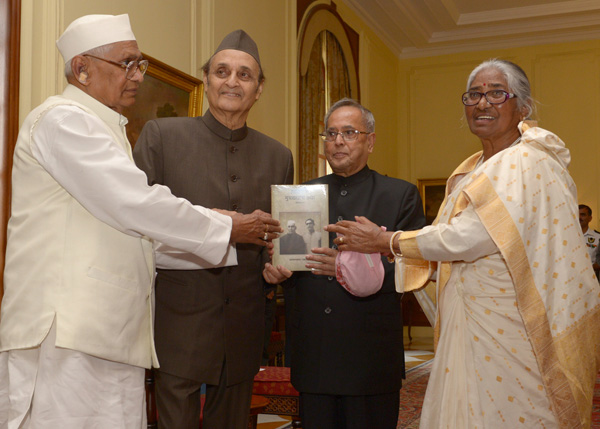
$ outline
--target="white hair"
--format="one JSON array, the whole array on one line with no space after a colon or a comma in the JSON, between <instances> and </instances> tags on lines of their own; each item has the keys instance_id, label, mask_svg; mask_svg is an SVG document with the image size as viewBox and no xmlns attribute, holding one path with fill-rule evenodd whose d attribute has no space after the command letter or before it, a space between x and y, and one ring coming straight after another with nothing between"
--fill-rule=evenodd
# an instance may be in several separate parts
<instances>
[{"instance_id":1,"label":"white hair","mask_svg":"<svg viewBox=\"0 0 600 429\"><path fill-rule=\"evenodd\" d=\"M492 68L501 72L507 80L508 89L516 95L517 106L520 111L523 107L527 110L526 118L530 118L534 114L536 109L535 102L531 94L530 82L526 74L522 68L516 64L509 61L494 58L483 62L472 71L468 79L466 90L468 91L473 81L478 73L484 70Z\"/></svg>"},{"instance_id":2,"label":"white hair","mask_svg":"<svg viewBox=\"0 0 600 429\"><path fill-rule=\"evenodd\" d=\"M88 54L100 57L104 57L104 56L110 49L114 43L111 44L103 45L89 50L77 55L84 55ZM65 67L64 72L65 76L68 80L71 76L71 78L75 78L75 77L72 71L72 59L65 63Z\"/></svg>"}]
</instances>

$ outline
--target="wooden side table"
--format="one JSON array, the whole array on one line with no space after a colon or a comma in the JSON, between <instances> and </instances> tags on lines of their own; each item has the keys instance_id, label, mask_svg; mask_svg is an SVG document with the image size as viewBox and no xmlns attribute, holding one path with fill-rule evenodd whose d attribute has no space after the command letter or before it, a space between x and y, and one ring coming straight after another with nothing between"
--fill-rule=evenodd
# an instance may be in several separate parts
<instances>
[{"instance_id":1,"label":"wooden side table","mask_svg":"<svg viewBox=\"0 0 600 429\"><path fill-rule=\"evenodd\" d=\"M278 367L269 366L260 368L264 369L255 376L254 381L253 394L263 396L269 399L271 403L260 413L265 414L284 415L292 417L292 427L295 429L301 428L301 422L299 416L299 393L292 385L290 381L290 367Z\"/></svg>"},{"instance_id":2,"label":"wooden side table","mask_svg":"<svg viewBox=\"0 0 600 429\"><path fill-rule=\"evenodd\" d=\"M269 405L270 400L264 396L256 395L252 395L250 415L248 425L248 429L257 429L257 418L258 414L262 413L265 408Z\"/></svg>"}]
</instances>

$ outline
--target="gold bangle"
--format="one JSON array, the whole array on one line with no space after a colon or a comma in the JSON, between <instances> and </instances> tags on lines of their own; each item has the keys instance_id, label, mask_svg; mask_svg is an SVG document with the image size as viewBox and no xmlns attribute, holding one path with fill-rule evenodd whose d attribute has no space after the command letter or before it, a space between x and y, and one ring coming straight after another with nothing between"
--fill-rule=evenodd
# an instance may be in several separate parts
<instances>
[{"instance_id":1,"label":"gold bangle","mask_svg":"<svg viewBox=\"0 0 600 429\"><path fill-rule=\"evenodd\" d=\"M394 239L397 235L402 233L404 231L398 230L400 231L395 231L391 236L389 245L391 254L395 257L402 257L399 240L398 241L398 245L400 252L398 253L395 252L393 247L393 243Z\"/></svg>"}]
</instances>

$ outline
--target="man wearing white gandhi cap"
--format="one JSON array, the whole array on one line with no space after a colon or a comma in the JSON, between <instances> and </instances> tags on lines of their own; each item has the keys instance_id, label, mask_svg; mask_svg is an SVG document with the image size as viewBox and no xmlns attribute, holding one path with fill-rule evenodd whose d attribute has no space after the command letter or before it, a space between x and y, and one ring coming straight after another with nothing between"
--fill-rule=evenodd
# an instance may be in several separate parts
<instances>
[{"instance_id":1,"label":"man wearing white gandhi cap","mask_svg":"<svg viewBox=\"0 0 600 429\"><path fill-rule=\"evenodd\" d=\"M25 118L15 148L12 176L12 194L0 328L0 428L146 428L144 380L144 368L158 365L153 342L152 323L154 263L153 246L156 240L171 253L179 251L196 254L207 267L236 264L235 242L264 245L282 231L278 223L262 211L247 215L209 210L172 195L167 187L147 185L146 175L133 164L125 130L127 119L121 115L123 108L132 104L147 67L131 29L128 16L90 15L75 20L56 43L66 63L67 87L61 95L50 97Z\"/></svg>"}]
</instances>

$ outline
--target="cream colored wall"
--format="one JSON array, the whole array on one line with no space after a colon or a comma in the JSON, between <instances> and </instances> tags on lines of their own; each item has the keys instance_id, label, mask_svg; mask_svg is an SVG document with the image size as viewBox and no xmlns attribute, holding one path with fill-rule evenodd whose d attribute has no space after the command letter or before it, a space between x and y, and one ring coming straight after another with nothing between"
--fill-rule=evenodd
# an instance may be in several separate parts
<instances>
[{"instance_id":1,"label":"cream colored wall","mask_svg":"<svg viewBox=\"0 0 600 429\"><path fill-rule=\"evenodd\" d=\"M63 76L64 64L55 46L55 41L72 20L87 14L117 14L128 13L139 45L142 51L188 73L193 74L191 53L195 42L192 31L195 25L192 12L196 2L189 0L170 0L165 8L166 2L151 2L140 0L105 0L101 2L89 0L22 0L21 105L21 121L28 112L47 97L61 91L66 83Z\"/></svg>"},{"instance_id":2,"label":"cream colored wall","mask_svg":"<svg viewBox=\"0 0 600 429\"><path fill-rule=\"evenodd\" d=\"M400 61L398 78L402 104L399 120L403 132L399 147L407 147L410 154L410 177L413 182L417 179L447 177L464 158L480 149L479 140L470 133L463 118L463 107L460 101L460 94L465 91L466 80L471 70L483 60L493 57L508 59L520 65L530 77L534 97L539 101L538 109L539 125L555 132L565 141L573 156L570 171L578 187L579 201L590 205L597 217L591 224L596 227L600 214L600 174L599 170L600 152L600 62L600 41L558 44L479 52L475 52Z\"/></svg>"},{"instance_id":3,"label":"cream colored wall","mask_svg":"<svg viewBox=\"0 0 600 429\"><path fill-rule=\"evenodd\" d=\"M570 148L573 157L571 172L579 188L579 200L591 206L597 218L593 223L596 228L600 219L599 135L600 93L600 41L548 45L405 60L398 60L361 19L340 2L337 6L339 14L360 35L360 85L362 102L375 113L377 140L369 165L382 173L406 179L415 183L417 179L446 177L461 160L479 149L479 141L472 136L463 120L460 99L469 71L484 59L497 56L515 61L525 69L532 82L534 96L539 100L540 125L557 132ZM22 38L20 96L20 117L22 121L28 112L47 97L61 91L64 85L63 66L54 42L68 24L78 16L91 13L129 13L141 50L196 77L201 77L200 67L226 33L243 27L258 43L267 80L263 95L252 111L248 121L250 125L283 142L296 153L297 127L296 10L294 1L268 0L243 1L235 0L179 0L159 1L134 0L22 0Z\"/></svg>"},{"instance_id":4,"label":"cream colored wall","mask_svg":"<svg viewBox=\"0 0 600 429\"><path fill-rule=\"evenodd\" d=\"M87 14L115 14L128 13L139 45L143 52L187 73L200 78L202 74L200 68L227 33L239 28L245 29L255 40L259 47L262 63L267 79L262 97L252 110L248 120L249 125L277 139L295 151L296 139L297 96L295 67L296 49L296 24L295 1L255 0L251 2L243 2L236 0L92 0L22 0L22 41L20 107L20 117L21 123L29 111L49 96L61 92L66 82L63 76L64 66L55 46L55 41L72 20Z\"/></svg>"},{"instance_id":5,"label":"cream colored wall","mask_svg":"<svg viewBox=\"0 0 600 429\"><path fill-rule=\"evenodd\" d=\"M248 125L282 142L296 153L297 129L296 32L296 12L295 1L267 0L242 1L236 0L217 0L215 4L213 21L216 46L225 35L232 31L241 28L250 34L258 45L262 65L266 78L263 94L251 110L248 120Z\"/></svg>"}]
</instances>

